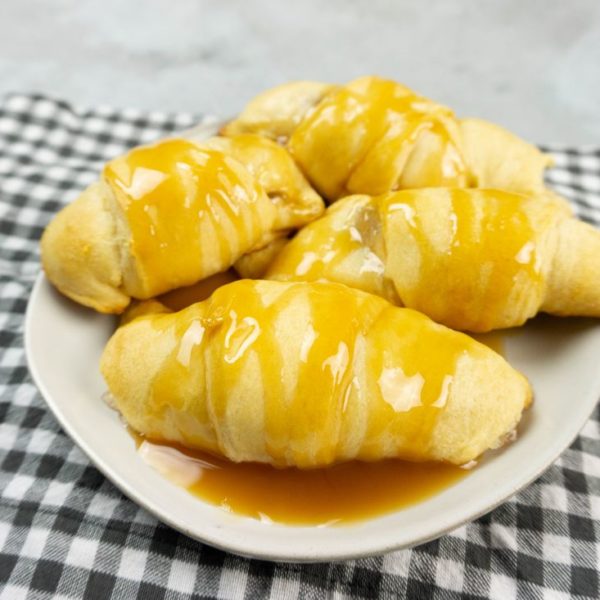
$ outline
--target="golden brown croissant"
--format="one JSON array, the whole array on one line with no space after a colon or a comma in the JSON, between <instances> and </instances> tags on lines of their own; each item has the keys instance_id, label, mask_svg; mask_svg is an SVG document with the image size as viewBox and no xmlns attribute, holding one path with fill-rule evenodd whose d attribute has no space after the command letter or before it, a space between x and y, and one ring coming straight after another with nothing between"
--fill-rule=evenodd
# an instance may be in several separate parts
<instances>
[{"instance_id":1,"label":"golden brown croissant","mask_svg":"<svg viewBox=\"0 0 600 600\"><path fill-rule=\"evenodd\" d=\"M227 136L243 132L257 133L284 142L308 178L324 197L333 200L349 194L363 193L373 195L401 189L442 186L463 187L495 187L513 191L536 191L543 188L543 171L552 161L536 148L496 125L479 119L457 119L448 108L420 96L401 84L375 77L362 77L342 86L308 82L297 82L277 87L256 97L236 119L224 127L223 131Z\"/></svg>"},{"instance_id":2,"label":"golden brown croissant","mask_svg":"<svg viewBox=\"0 0 600 600\"><path fill-rule=\"evenodd\" d=\"M337 281L381 296L396 304L419 310L438 322L456 329L479 332L520 325L539 311L560 315L600 316L600 232L573 217L559 204L541 194L524 195L494 190L468 190L437 188L396 192L377 197L351 196L331 206L323 217L303 229L277 256L267 272L266 278L280 280Z\"/></svg>"},{"instance_id":3,"label":"golden brown croissant","mask_svg":"<svg viewBox=\"0 0 600 600\"><path fill-rule=\"evenodd\" d=\"M119 410L134 429L149 437L223 455L235 461L257 461L281 466L316 467L353 459L372 461L392 456L415 461L438 460L464 465L485 451L500 445L515 428L532 397L528 381L492 350L469 337L436 324L415 311L395 307L379 297L333 283L289 283L243 280L220 287L210 298L177 313L142 316L116 331L108 343L101 360L101 370Z\"/></svg>"},{"instance_id":4,"label":"golden brown croissant","mask_svg":"<svg viewBox=\"0 0 600 600\"><path fill-rule=\"evenodd\" d=\"M225 270L246 253L262 247L289 230L309 222L324 210L323 202L306 181L285 149L268 139L253 134L224 139L213 138L201 144L181 139L173 139L134 149L107 164L99 181L93 184L74 202L61 211L51 222L43 235L41 245L44 270L52 283L72 299L103 312L120 313L132 298L148 298L178 287L189 285L212 274Z\"/></svg>"}]
</instances>

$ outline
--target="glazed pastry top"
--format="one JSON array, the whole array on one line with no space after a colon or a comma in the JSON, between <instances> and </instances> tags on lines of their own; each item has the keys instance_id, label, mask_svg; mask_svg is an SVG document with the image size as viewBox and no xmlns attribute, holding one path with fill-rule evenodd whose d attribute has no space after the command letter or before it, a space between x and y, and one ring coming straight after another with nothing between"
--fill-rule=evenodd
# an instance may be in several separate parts
<instances>
[{"instance_id":1,"label":"glazed pastry top","mask_svg":"<svg viewBox=\"0 0 600 600\"><path fill-rule=\"evenodd\" d=\"M353 193L381 194L392 189L431 186L453 186L466 187L469 183L469 173L461 152L458 125L449 109L417 95L405 86L388 80L366 77L352 82L331 92L309 113L292 134L289 141L290 151L303 169L327 197L334 198ZM321 153L324 149L332 150L328 140L335 140L335 152Z\"/></svg>"},{"instance_id":2,"label":"glazed pastry top","mask_svg":"<svg viewBox=\"0 0 600 600\"><path fill-rule=\"evenodd\" d=\"M276 209L274 228L279 232L302 226L320 216L325 208L323 200L310 185L302 174L285 148L267 138L253 134L241 134L230 137L213 137L201 143L201 147L216 149L238 161L245 166L264 190Z\"/></svg>"},{"instance_id":3,"label":"glazed pastry top","mask_svg":"<svg viewBox=\"0 0 600 600\"><path fill-rule=\"evenodd\" d=\"M102 177L113 192L127 224L128 231L123 232L129 239L127 251L136 263L136 278L144 290L150 290L154 293L190 284L207 275L213 263L228 266L238 255L255 246L275 219L275 210L262 188L241 163L217 150L202 148L187 140L175 139L135 149L107 164Z\"/></svg>"}]
</instances>

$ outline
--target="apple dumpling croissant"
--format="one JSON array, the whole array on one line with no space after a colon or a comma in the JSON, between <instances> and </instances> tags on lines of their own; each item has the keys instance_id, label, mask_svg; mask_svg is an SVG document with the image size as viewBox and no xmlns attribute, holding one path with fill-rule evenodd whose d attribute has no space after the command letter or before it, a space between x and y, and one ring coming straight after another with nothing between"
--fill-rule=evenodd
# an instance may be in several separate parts
<instances>
[{"instance_id":1,"label":"apple dumpling croissant","mask_svg":"<svg viewBox=\"0 0 600 600\"><path fill-rule=\"evenodd\" d=\"M600 232L573 217L551 198L547 200L542 193L525 195L495 190L469 190L436 188L394 192L377 197L351 196L332 205L323 217L307 226L280 251L267 271L266 278L280 280L326 280L340 282L381 296L396 304L419 310L438 322L455 329L481 332L520 325L539 311L560 315L583 316L600 316Z\"/></svg>"},{"instance_id":2,"label":"apple dumpling croissant","mask_svg":"<svg viewBox=\"0 0 600 600\"><path fill-rule=\"evenodd\" d=\"M361 193L375 195L400 189L445 186L468 187L495 187L513 191L536 191L543 188L543 171L551 160L536 148L496 125L479 119L457 119L449 109L417 94L401 84L375 77L362 77L342 86L311 82L297 82L279 86L256 97L237 118L224 127L223 132L228 135L244 132L257 133L285 143L299 165L318 191L330 201L346 195Z\"/></svg>"},{"instance_id":3,"label":"apple dumpling croissant","mask_svg":"<svg viewBox=\"0 0 600 600\"><path fill-rule=\"evenodd\" d=\"M256 461L280 466L317 467L353 459L368 461L394 457L417 461L440 460L461 465L502 444L513 432L532 396L528 381L495 352L465 335L448 329L414 311L393 306L382 298L337 284L240 280L217 289L210 298L176 313L143 315L117 330L106 346L100 367L118 409L133 428L148 437L222 455L234 461Z\"/></svg>"},{"instance_id":4,"label":"apple dumpling croissant","mask_svg":"<svg viewBox=\"0 0 600 600\"><path fill-rule=\"evenodd\" d=\"M257 135L242 135L223 140L214 138L200 144L185 139L172 139L137 148L107 164L99 181L93 184L51 221L42 238L41 245L43 266L48 278L61 292L80 303L108 313L121 313L132 298L149 298L178 287L189 285L229 267L243 255L258 249L315 218L324 210L323 201L309 185L285 149L272 141Z\"/></svg>"}]
</instances>

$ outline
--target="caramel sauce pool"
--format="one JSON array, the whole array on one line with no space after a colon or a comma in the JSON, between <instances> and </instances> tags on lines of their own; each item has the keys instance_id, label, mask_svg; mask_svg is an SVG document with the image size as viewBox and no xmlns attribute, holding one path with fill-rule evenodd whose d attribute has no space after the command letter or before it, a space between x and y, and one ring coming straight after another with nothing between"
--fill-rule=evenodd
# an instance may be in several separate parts
<instances>
[{"instance_id":1,"label":"caramel sauce pool","mask_svg":"<svg viewBox=\"0 0 600 600\"><path fill-rule=\"evenodd\" d=\"M170 443L151 441L129 429L143 460L170 480L204 501L234 513L260 520L297 525L324 525L343 524L375 517L419 503L443 491L467 475L468 471L452 465L439 463L414 463L391 459L370 463L355 461L323 469L302 470L293 468L280 469L258 463L234 463L225 459ZM195 302L205 299L217 288L236 279L235 272L229 271L210 278L196 285L176 290L163 296L160 300L174 310L179 310ZM504 331L471 336L500 354L504 353Z\"/></svg>"},{"instance_id":2,"label":"caramel sauce pool","mask_svg":"<svg viewBox=\"0 0 600 600\"><path fill-rule=\"evenodd\" d=\"M271 521L295 525L325 525L342 524L378 516L418 503L440 492L467 475L468 471L455 466L439 463L413 463L396 460L386 460L372 463L350 462L323 469L300 470L293 468L280 469L256 463L235 463L173 444L151 442L130 430L140 453L145 461L167 478L207 502L238 514L265 521Z\"/></svg>"}]
</instances>

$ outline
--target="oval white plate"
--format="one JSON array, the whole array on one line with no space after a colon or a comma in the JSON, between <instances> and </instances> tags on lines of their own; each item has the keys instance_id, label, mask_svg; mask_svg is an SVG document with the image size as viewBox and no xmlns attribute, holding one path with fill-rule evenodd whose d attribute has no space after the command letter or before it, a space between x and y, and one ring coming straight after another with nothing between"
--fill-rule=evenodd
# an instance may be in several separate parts
<instances>
[{"instance_id":1,"label":"oval white plate","mask_svg":"<svg viewBox=\"0 0 600 600\"><path fill-rule=\"evenodd\" d=\"M378 554L424 542L437 537L489 511L525 486L545 470L572 441L592 411L600 392L600 321L540 318L507 337L507 355L512 364L528 376L534 387L536 401L524 418L517 441L486 459L468 476L436 496L415 506L378 518L346 526L322 527L298 527L264 523L233 514L203 502L165 479L142 461L116 413L100 399L106 389L98 369L99 359L105 343L115 327L115 319L78 306L58 294L41 274L34 287L27 311L25 327L25 342L30 371L49 406L64 429L106 476L128 496L164 522L186 534L216 547L246 556L285 561L328 561Z\"/></svg>"}]
</instances>

